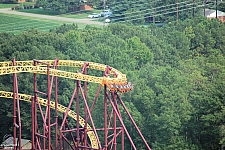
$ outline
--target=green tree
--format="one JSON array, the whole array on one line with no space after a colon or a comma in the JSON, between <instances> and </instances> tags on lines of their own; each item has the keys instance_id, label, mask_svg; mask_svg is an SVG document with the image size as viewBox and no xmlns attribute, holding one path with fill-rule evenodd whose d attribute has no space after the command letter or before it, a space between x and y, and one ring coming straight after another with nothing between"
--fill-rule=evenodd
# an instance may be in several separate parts
<instances>
[{"instance_id":1,"label":"green tree","mask_svg":"<svg viewBox=\"0 0 225 150\"><path fill-rule=\"evenodd\" d=\"M133 58L136 59L138 63L138 67L140 67L149 62L150 64L153 60L153 53L151 53L149 49L145 44L140 41L140 38L139 38L135 36L132 38L127 40L128 48L129 49L128 53L132 59Z\"/></svg>"}]
</instances>

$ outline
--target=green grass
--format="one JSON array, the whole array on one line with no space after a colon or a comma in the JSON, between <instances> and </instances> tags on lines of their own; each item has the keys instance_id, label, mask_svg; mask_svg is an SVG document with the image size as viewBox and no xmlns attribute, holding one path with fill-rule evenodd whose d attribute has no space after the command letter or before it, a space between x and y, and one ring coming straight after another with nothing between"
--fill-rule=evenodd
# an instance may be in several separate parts
<instances>
[{"instance_id":1,"label":"green grass","mask_svg":"<svg viewBox=\"0 0 225 150\"><path fill-rule=\"evenodd\" d=\"M37 14L50 15L54 16L57 15L63 17L69 18L84 19L89 17L87 16L93 13L99 13L102 11L100 10L88 10L77 12L72 12L64 14L61 14L61 16L58 12L50 10L46 10L39 8L35 8L37 9L29 9L17 10L21 12L32 13Z\"/></svg>"},{"instance_id":2,"label":"green grass","mask_svg":"<svg viewBox=\"0 0 225 150\"><path fill-rule=\"evenodd\" d=\"M59 13L55 11L51 10L46 10L38 8L34 8L36 9L29 9L17 10L21 12L32 13L36 14L51 15L52 16L59 15Z\"/></svg>"},{"instance_id":3,"label":"green grass","mask_svg":"<svg viewBox=\"0 0 225 150\"><path fill-rule=\"evenodd\" d=\"M60 16L70 18L83 19L88 18L88 15L91 15L93 13L101 13L101 10L84 10L86 11L82 11L73 13L68 13L60 15Z\"/></svg>"},{"instance_id":4,"label":"green grass","mask_svg":"<svg viewBox=\"0 0 225 150\"><path fill-rule=\"evenodd\" d=\"M0 14L0 32L12 32L16 34L28 29L33 28L38 29L41 31L48 31L51 29L53 29L60 26L64 23L67 23L65 22L57 21L45 19L32 19L29 17L20 16L14 15L4 14ZM78 24L79 28L83 28L84 26L84 24Z\"/></svg>"},{"instance_id":5,"label":"green grass","mask_svg":"<svg viewBox=\"0 0 225 150\"><path fill-rule=\"evenodd\" d=\"M25 3L21 3L19 4L28 5L33 5L37 3L35 2L23 2Z\"/></svg>"},{"instance_id":6,"label":"green grass","mask_svg":"<svg viewBox=\"0 0 225 150\"><path fill-rule=\"evenodd\" d=\"M22 4L23 3L17 4L19 3L11 3L13 4L9 3L6 3L0 2L0 8L11 8L15 6L21 6ZM23 5L33 5L36 3L34 2L24 2Z\"/></svg>"},{"instance_id":7,"label":"green grass","mask_svg":"<svg viewBox=\"0 0 225 150\"><path fill-rule=\"evenodd\" d=\"M12 4L0 3L0 8L10 8L15 6L19 6L19 4Z\"/></svg>"}]
</instances>

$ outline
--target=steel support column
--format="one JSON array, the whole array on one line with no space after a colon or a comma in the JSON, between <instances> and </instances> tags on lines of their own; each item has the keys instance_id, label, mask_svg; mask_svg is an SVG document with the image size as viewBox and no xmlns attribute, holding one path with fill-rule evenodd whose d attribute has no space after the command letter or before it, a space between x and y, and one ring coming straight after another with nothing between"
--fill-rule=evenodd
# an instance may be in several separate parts
<instances>
[{"instance_id":1,"label":"steel support column","mask_svg":"<svg viewBox=\"0 0 225 150\"><path fill-rule=\"evenodd\" d=\"M99 139L95 125L93 120L92 117L90 110L88 106L87 101L84 95L84 93L80 84L79 83L79 88L81 92L83 99L84 97L84 102L85 106L83 106L87 108L87 113L88 117L90 120L93 130L93 132L94 132L99 146L99 150L102 150L101 143Z\"/></svg>"},{"instance_id":2,"label":"steel support column","mask_svg":"<svg viewBox=\"0 0 225 150\"><path fill-rule=\"evenodd\" d=\"M59 149L58 144L58 106L57 108L58 104L58 78L56 75L55 80L55 150L58 150ZM57 67L58 63L58 59L55 59L54 69L58 69L58 65Z\"/></svg>"},{"instance_id":3,"label":"steel support column","mask_svg":"<svg viewBox=\"0 0 225 150\"><path fill-rule=\"evenodd\" d=\"M82 149L85 150L86 150L87 144L87 124L88 120L87 115L88 117L87 113L87 109L85 105L85 102L84 104L84 114L85 124L83 129L83 133L84 135L82 140L84 148ZM84 63L84 65L82 69L82 72L85 76L87 73L87 66L90 64L88 63ZM84 94L86 101L87 99L87 83L88 82L84 81ZM88 104L88 101L87 102Z\"/></svg>"},{"instance_id":4,"label":"steel support column","mask_svg":"<svg viewBox=\"0 0 225 150\"><path fill-rule=\"evenodd\" d=\"M145 144L145 146L146 146L148 150L152 150L151 149L145 139L137 125L133 119L131 115L127 109L124 103L121 98L117 95L123 107L130 119L137 131Z\"/></svg>"},{"instance_id":5,"label":"steel support column","mask_svg":"<svg viewBox=\"0 0 225 150\"><path fill-rule=\"evenodd\" d=\"M15 80L14 82L15 78L15 74L13 74L13 131L14 129L13 134L13 136L14 140L13 138L14 150L16 150L17 149L16 144L17 141L16 140L17 135L16 137L17 134L17 125L18 127L17 122L17 112L16 114L17 109L17 105L15 91L16 91L15 88ZM14 62L14 59L13 60Z\"/></svg>"},{"instance_id":6,"label":"steel support column","mask_svg":"<svg viewBox=\"0 0 225 150\"><path fill-rule=\"evenodd\" d=\"M32 103L31 101L32 106L31 104L32 111L32 115L31 113L32 117L32 135L31 133L32 137L31 139L32 145L32 150L35 150L34 140L35 138L34 134L35 130L34 132L35 128L34 115L34 111L35 107L34 109L35 106L34 97L32 97Z\"/></svg>"},{"instance_id":7,"label":"steel support column","mask_svg":"<svg viewBox=\"0 0 225 150\"><path fill-rule=\"evenodd\" d=\"M77 86L76 86L74 90L73 94L71 98L68 106L66 111L63 116L63 120L61 125L60 128L60 148L61 150L64 146L63 145L63 141L61 141L65 138L63 138L63 134L67 132L63 132L65 129L66 117L67 119L68 113L71 107L75 97L78 89Z\"/></svg>"},{"instance_id":8,"label":"steel support column","mask_svg":"<svg viewBox=\"0 0 225 150\"><path fill-rule=\"evenodd\" d=\"M37 85L36 81L37 81L36 77L36 73L34 73L33 82L33 86L34 90L33 93L34 91L34 96L32 100L33 100L32 103L33 104L32 111L33 112L32 119L33 126L32 135L33 139L32 140L32 146L33 148L31 149L35 150L37 147L37 139L36 135L37 129L37 110L36 112L37 107L36 109L37 103L37 95L36 91L37 89ZM36 66L37 64L37 63L35 60L33 65Z\"/></svg>"},{"instance_id":9,"label":"steel support column","mask_svg":"<svg viewBox=\"0 0 225 150\"><path fill-rule=\"evenodd\" d=\"M107 123L108 125L107 120L107 114L108 116L107 111L107 98L105 93L104 95L104 146L105 150L107 150L108 146L108 141L107 140L108 134ZM104 86L104 93L108 92L107 91L107 89L105 88L107 88L105 84Z\"/></svg>"},{"instance_id":10,"label":"steel support column","mask_svg":"<svg viewBox=\"0 0 225 150\"><path fill-rule=\"evenodd\" d=\"M122 149L120 150L124 150L124 129L122 128L121 143L121 147Z\"/></svg>"},{"instance_id":11,"label":"steel support column","mask_svg":"<svg viewBox=\"0 0 225 150\"><path fill-rule=\"evenodd\" d=\"M35 105L39 105L38 106L41 116L43 123L43 134L39 133L40 130L38 130L37 108L36 106L32 107L34 108L33 113L34 111L34 115L32 119L34 119L35 124L34 127L35 128L32 136L34 136L34 143L32 143L33 147L35 145L39 146L38 147L38 149L42 149L45 150L46 148L49 150L52 149L51 142L51 119L50 110L51 104L50 106L51 92L51 87L50 70L50 64L38 60L34 60L34 65L35 67L39 65L37 64L46 65L47 81L47 94L41 91L38 91L37 86L37 77L35 72L34 75L34 101ZM47 107L44 115L41 105L38 100L38 94L41 94L47 96ZM46 146L46 140L47 142L47 147ZM41 137L42 139L42 140L40 139ZM37 148L36 146L34 147ZM42 142L42 146L41 144Z\"/></svg>"},{"instance_id":12,"label":"steel support column","mask_svg":"<svg viewBox=\"0 0 225 150\"><path fill-rule=\"evenodd\" d=\"M114 150L118 149L117 148L117 129L116 131L117 125L117 116L115 110L113 111L114 115L114 126L113 124L114 128L114 138L113 136L114 140L113 145ZM114 92L113 91L113 97L114 103L116 106L116 96Z\"/></svg>"},{"instance_id":13,"label":"steel support column","mask_svg":"<svg viewBox=\"0 0 225 150\"><path fill-rule=\"evenodd\" d=\"M77 115L76 128L76 134L77 138L76 136L77 147L76 150L79 150L80 140L80 133L78 132L80 131L79 127L80 129L79 125L80 127L79 122L79 113L80 115L79 110L80 105L79 102L79 90L78 90L80 82L78 80L76 83L76 90L77 88L76 95L76 111Z\"/></svg>"},{"instance_id":14,"label":"steel support column","mask_svg":"<svg viewBox=\"0 0 225 150\"><path fill-rule=\"evenodd\" d=\"M48 86L48 94L47 92L48 96L48 100L47 109L48 109L47 111L48 125L48 132L47 130L48 138L48 150L52 149L51 148L51 122L50 118L51 120L50 113L50 107L51 107L50 103L51 99L50 100L51 96L51 87L50 72L50 66L48 63L47 68L47 74L48 80L47 78Z\"/></svg>"},{"instance_id":15,"label":"steel support column","mask_svg":"<svg viewBox=\"0 0 225 150\"><path fill-rule=\"evenodd\" d=\"M14 105L13 109L14 115L13 113L14 123L14 150L17 150L18 148L16 147L19 147L19 149L20 150L22 149L21 136L22 138L22 129L20 113L20 104L18 96L18 87L17 74L15 73L13 73L13 97ZM12 61L14 67L15 65L16 67L16 61L14 57ZM16 133L17 128L19 129L17 141L16 142L16 137L17 131ZM18 114L18 125L17 122L17 117L16 117ZM17 114L16 112L17 109Z\"/></svg>"},{"instance_id":16,"label":"steel support column","mask_svg":"<svg viewBox=\"0 0 225 150\"><path fill-rule=\"evenodd\" d=\"M121 124L123 129L124 129L125 132L128 138L131 143L131 144L134 149L135 150L137 150L136 147L133 142L129 134L129 133L126 128L121 116L119 114L114 104L110 98L108 94L107 93L107 97L110 102L113 109L116 113Z\"/></svg>"}]
</instances>

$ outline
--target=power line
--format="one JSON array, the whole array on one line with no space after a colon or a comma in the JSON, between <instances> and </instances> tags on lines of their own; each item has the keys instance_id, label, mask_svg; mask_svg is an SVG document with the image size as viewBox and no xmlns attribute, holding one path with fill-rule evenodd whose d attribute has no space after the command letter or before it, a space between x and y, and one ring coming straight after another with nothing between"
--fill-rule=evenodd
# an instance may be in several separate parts
<instances>
[{"instance_id":1,"label":"power line","mask_svg":"<svg viewBox=\"0 0 225 150\"><path fill-rule=\"evenodd\" d=\"M193 5L194 4L199 4L202 2L192 3L194 2L190 3L188 3L192 1L193 0L188 0L190 1L181 2L174 4L169 4L165 6L161 6L149 9L138 11L129 13L125 13L122 15L134 14L134 15L123 17L118 18L114 20L111 21L113 21L124 22L138 20L145 18L149 18L149 16L145 16L143 15L150 15L151 13L155 13L154 17L155 16L159 16L163 14L157 14L166 10L170 12L165 13L165 12L163 13L164 15L169 14L176 12L177 11L173 11L175 7L174 6L174 5L179 4L179 5L184 4L186 4L179 7L181 8L188 7ZM140 16L140 14L136 15L135 13L136 13L138 12L142 13L141 16L142 15L145 17L139 18L135 18L133 17L136 17ZM167 9L163 9L155 11L153 10L157 9L164 8L167 7ZM31 19L30 21L26 21L26 23L30 23L30 22L34 23L33 22ZM180 12L184 11L185 9L181 9L183 10L178 10L178 12ZM129 19L122 21L122 19L126 19L127 18ZM197 8L201 6L195 7L191 7L193 8ZM188 8L188 9L185 10L187 10L191 9L192 8ZM156 0L156 2L158 1L160 0ZM208 5L210 4L205 4ZM146 12L149 11L151 12ZM131 19L133 18L134 18L135 19ZM55 24L54 22L53 24ZM38 22L38 19L37 20Z\"/></svg>"},{"instance_id":2,"label":"power line","mask_svg":"<svg viewBox=\"0 0 225 150\"><path fill-rule=\"evenodd\" d=\"M177 5L178 1L179 0L176 0L176 20L178 20L178 3Z\"/></svg>"},{"instance_id":3,"label":"power line","mask_svg":"<svg viewBox=\"0 0 225 150\"><path fill-rule=\"evenodd\" d=\"M146 17L133 19L129 19L124 21L117 21L120 22L125 22L138 20L148 18L148 16ZM189 8L180 10L178 10L178 12L182 12L183 11L192 9L192 7ZM197 8L205 6L203 5L199 5L197 6L193 7L196 8ZM175 11L177 10L166 13L164 14L169 14L177 12ZM157 14L159 15L155 15L155 16L159 16L162 14ZM198 4L197 2L196 4Z\"/></svg>"},{"instance_id":4,"label":"power line","mask_svg":"<svg viewBox=\"0 0 225 150\"><path fill-rule=\"evenodd\" d=\"M129 19L131 20L121 21L118 22L125 22L129 21L140 20L138 19ZM178 10L178 12L182 12L183 11L193 9L191 8L186 8L188 9ZM175 13L177 11L172 11L168 13L165 14L167 14ZM197 6L194 8L202 7L204 5L199 5L201 6ZM157 15L155 16L159 16L161 15ZM148 17L144 17L144 19L146 18Z\"/></svg>"},{"instance_id":5,"label":"power line","mask_svg":"<svg viewBox=\"0 0 225 150\"><path fill-rule=\"evenodd\" d=\"M161 10L156 11L146 12L145 11L147 10L141 11L136 11L139 12L145 12L145 13L140 14L142 15L149 15L153 13L153 12L156 13L162 12L166 10L167 11L175 10L176 6L174 7L173 7ZM129 18L133 17L137 17L141 15L139 14L134 14L136 15L130 16L121 17L116 19L115 20L115 21L118 20ZM181 8L189 6L192 6L193 4L193 3L189 3L188 5L184 5L179 8ZM128 14L132 14L137 12L132 12L134 13L125 13ZM192 0L191 0L188 2L192 2ZM172 5L168 5L168 6L172 6ZM150 9L148 10L152 10L154 9ZM168 13L164 13L162 14L166 14ZM150 16L145 17L147 18ZM159 7L157 8L162 8L160 7ZM197 3L194 3L194 5L195 4ZM172 4L175 5L177 4Z\"/></svg>"},{"instance_id":6,"label":"power line","mask_svg":"<svg viewBox=\"0 0 225 150\"><path fill-rule=\"evenodd\" d=\"M137 4L139 3L140 5L140 1L137 1L128 3L127 2L124 4ZM115 2L110 5L120 4L122 3L121 2ZM162 1L160 0L156 0L152 1L149 3L147 4L150 4L157 1ZM123 3L121 4L123 4L125 3Z\"/></svg>"},{"instance_id":7,"label":"power line","mask_svg":"<svg viewBox=\"0 0 225 150\"><path fill-rule=\"evenodd\" d=\"M121 15L134 14L135 13L147 11L156 9L163 8L170 6L174 6L173 5L186 3L187 5L187 2L192 2L192 0L187 1L173 4L170 4L165 6L161 6L149 9L141 10L129 13L125 13ZM165 9L163 10L167 10L169 9ZM170 9L171 9L171 8L170 7Z\"/></svg>"}]
</instances>

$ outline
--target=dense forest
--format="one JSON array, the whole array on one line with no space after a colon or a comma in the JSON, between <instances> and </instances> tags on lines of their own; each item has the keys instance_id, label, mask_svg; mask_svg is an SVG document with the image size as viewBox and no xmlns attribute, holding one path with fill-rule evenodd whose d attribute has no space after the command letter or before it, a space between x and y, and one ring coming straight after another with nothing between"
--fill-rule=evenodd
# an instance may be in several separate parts
<instances>
[{"instance_id":1,"label":"dense forest","mask_svg":"<svg viewBox=\"0 0 225 150\"><path fill-rule=\"evenodd\" d=\"M197 150L211 150L222 149L225 144L225 52L225 25L216 19L209 20L203 17L197 17L192 19L187 19L184 21L172 22L160 28L153 25L146 27L140 27L123 24L111 24L103 28L98 28L87 26L83 29L78 29L77 25L64 25L49 32L42 32L35 29L30 29L17 35L10 33L0 33L0 61L11 61L14 57L18 60L47 59L57 59L79 60L95 62L109 65L123 72L127 77L135 86L133 90L127 93L121 95L123 100L129 109L147 141L153 149L171 149L182 150L186 149ZM0 138L7 134L12 133L13 122L12 111L12 100L0 99ZM59 81L59 95L60 103L67 105L72 94L73 84L70 80L65 79ZM30 105L26 103L22 103L22 122L24 138L30 138L31 127L30 124ZM33 90L32 80L32 74L19 74L19 93L32 94ZM12 77L10 75L0 77L0 86L1 90L12 91ZM131 135L136 142L139 150L144 149L136 132L132 132ZM96 85L90 86L89 93L96 91ZM93 115L94 120L97 120L102 112L100 109L98 114ZM45 89L46 83L47 82L43 81L38 84ZM96 121L96 127L103 122ZM125 121L126 124L129 128L129 123Z\"/></svg>"}]
</instances>

